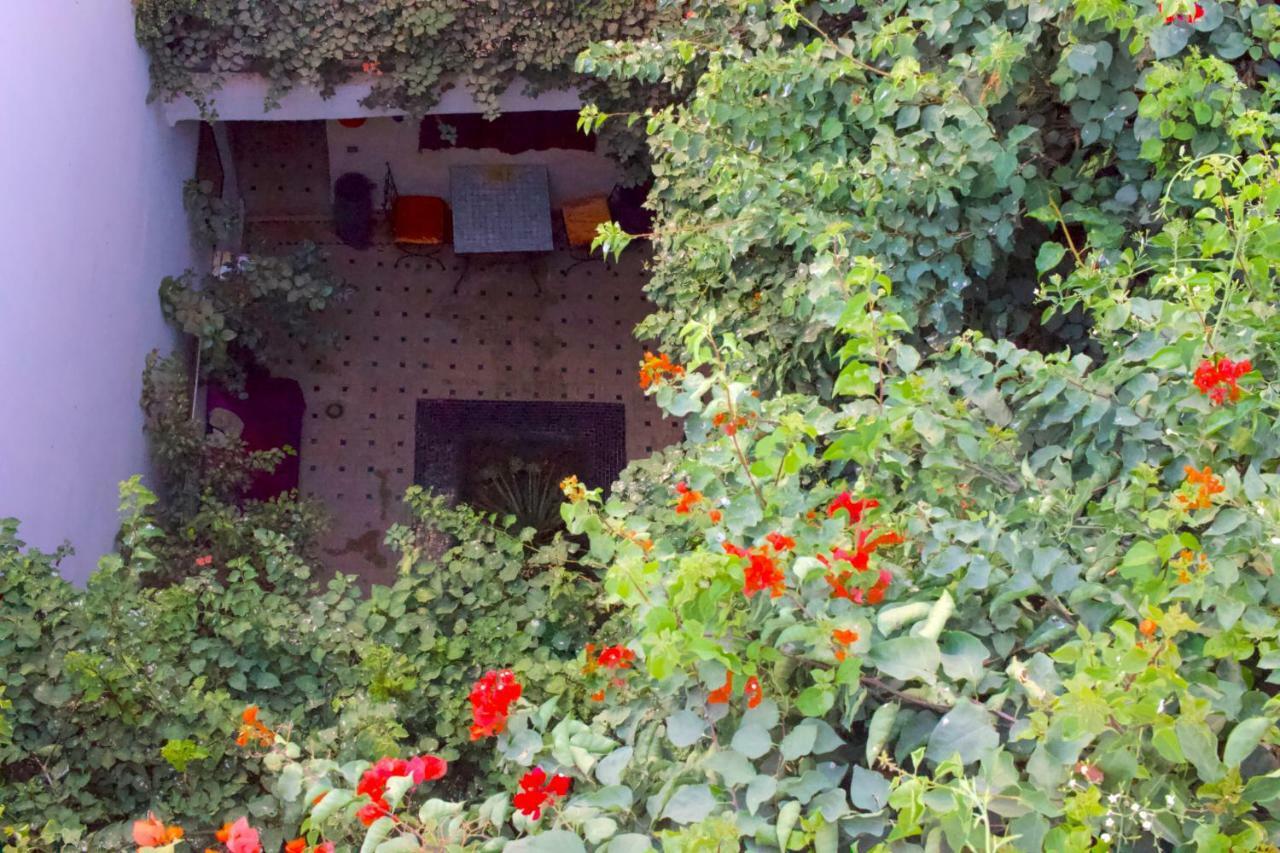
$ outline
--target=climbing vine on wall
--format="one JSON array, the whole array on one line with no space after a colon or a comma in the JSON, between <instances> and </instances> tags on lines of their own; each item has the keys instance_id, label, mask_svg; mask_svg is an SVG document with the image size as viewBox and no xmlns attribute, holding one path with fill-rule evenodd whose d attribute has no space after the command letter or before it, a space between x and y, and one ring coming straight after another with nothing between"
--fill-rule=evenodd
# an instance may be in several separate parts
<instances>
[{"instance_id":1,"label":"climbing vine on wall","mask_svg":"<svg viewBox=\"0 0 1280 853\"><path fill-rule=\"evenodd\" d=\"M437 102L445 85L464 84L483 108L496 115L499 95L518 76L538 90L583 81L572 69L574 57L592 41L639 38L649 33L664 14L656 0L608 0L586 3L575 0L549 0L535 4L519 0L333 0L321 3L292 0L135 0L137 37L151 55L153 96L165 99L187 95L208 110L211 96L232 73L261 73L270 83L268 105L296 86L309 86L331 94L335 86L358 76L371 76L373 84L365 105L423 112Z\"/></svg>"}]
</instances>

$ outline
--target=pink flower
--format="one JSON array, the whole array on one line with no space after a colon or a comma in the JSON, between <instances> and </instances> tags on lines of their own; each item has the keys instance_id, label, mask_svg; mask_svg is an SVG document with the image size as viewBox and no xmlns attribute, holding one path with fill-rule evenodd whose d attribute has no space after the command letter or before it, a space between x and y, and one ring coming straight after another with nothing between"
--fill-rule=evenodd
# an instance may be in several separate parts
<instances>
[{"instance_id":1,"label":"pink flower","mask_svg":"<svg viewBox=\"0 0 1280 853\"><path fill-rule=\"evenodd\" d=\"M233 823L225 824L216 834L217 839L226 846L228 853L263 853L258 832L248 824L247 818L241 817Z\"/></svg>"}]
</instances>

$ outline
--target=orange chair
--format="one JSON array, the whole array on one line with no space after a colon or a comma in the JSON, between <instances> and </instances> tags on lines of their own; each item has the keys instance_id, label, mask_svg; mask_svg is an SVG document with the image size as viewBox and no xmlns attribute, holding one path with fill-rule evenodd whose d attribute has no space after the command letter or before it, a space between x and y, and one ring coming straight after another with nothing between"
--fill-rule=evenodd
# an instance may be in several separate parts
<instances>
[{"instance_id":1,"label":"orange chair","mask_svg":"<svg viewBox=\"0 0 1280 853\"><path fill-rule=\"evenodd\" d=\"M565 225L567 241L570 248L589 248L595 238L598 226L611 220L611 214L606 197L594 196L564 203L562 210Z\"/></svg>"},{"instance_id":2,"label":"orange chair","mask_svg":"<svg viewBox=\"0 0 1280 853\"><path fill-rule=\"evenodd\" d=\"M441 247L452 243L452 220L451 211L445 199L433 196L401 196L396 187L391 168L388 162L384 188L384 214L390 224L392 240L401 251L401 256L395 263L395 267L408 258L427 258L444 269L444 264L437 256Z\"/></svg>"}]
</instances>

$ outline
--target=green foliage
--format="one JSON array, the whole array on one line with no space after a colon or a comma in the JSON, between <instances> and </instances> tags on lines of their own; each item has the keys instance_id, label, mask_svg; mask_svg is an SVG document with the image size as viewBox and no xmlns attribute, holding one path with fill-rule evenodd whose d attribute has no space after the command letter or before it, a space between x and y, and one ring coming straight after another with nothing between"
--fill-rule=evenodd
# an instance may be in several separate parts
<instances>
[{"instance_id":1,"label":"green foliage","mask_svg":"<svg viewBox=\"0 0 1280 853\"><path fill-rule=\"evenodd\" d=\"M218 429L207 429L192 407L193 382L178 355L161 358L154 352L149 355L143 377L142 403L144 427L163 499L156 509L156 522L167 534L151 546L158 554L153 569L163 573L145 576L146 582L164 582L185 577L205 559L224 566L239 557L256 553L258 531L267 531L285 538L300 554L309 555L325 524L325 515L319 503L290 492L266 501L246 500L241 497L257 473L274 470L286 456L297 452L289 447L249 452L239 435Z\"/></svg>"},{"instance_id":2,"label":"green foliage","mask_svg":"<svg viewBox=\"0 0 1280 853\"><path fill-rule=\"evenodd\" d=\"M193 236L202 244L212 247L230 244L242 226L240 212L214 193L212 182L190 179L183 185L183 198Z\"/></svg>"},{"instance_id":3,"label":"green foliage","mask_svg":"<svg viewBox=\"0 0 1280 853\"><path fill-rule=\"evenodd\" d=\"M545 461L539 462L513 457L503 463L488 465L478 473L479 486L472 502L477 509L492 513L517 530L532 529L538 537L545 538L563 527L559 510L562 500L559 482L561 478L552 464Z\"/></svg>"},{"instance_id":4,"label":"green foliage","mask_svg":"<svg viewBox=\"0 0 1280 853\"><path fill-rule=\"evenodd\" d=\"M338 84L367 69L376 77L368 106L392 106L420 113L435 104L446 85L464 83L480 104L496 114L498 97L518 75L538 87L562 87L572 72L572 60L591 40L640 38L662 17L654 0L637 3L625 0L585 3L562 0L533 4L512 0L465 1L428 0L412 3L354 0L315 4L274 0L249 4L239 0L134 0L139 42L150 52L154 95L167 98L185 93L203 104L230 73L254 72L270 80L272 102L296 86L309 86L328 94Z\"/></svg>"},{"instance_id":5,"label":"green foliage","mask_svg":"<svg viewBox=\"0 0 1280 853\"><path fill-rule=\"evenodd\" d=\"M200 374L236 389L242 384L246 358L269 364L273 355L282 349L285 338L300 346L323 339L314 326L314 316L348 294L350 288L329 270L324 253L312 244L305 244L289 257L242 256L214 273L200 277L190 270L177 277L166 277L160 286L160 300L166 318L198 341Z\"/></svg>"},{"instance_id":6,"label":"green foliage","mask_svg":"<svg viewBox=\"0 0 1280 853\"><path fill-rule=\"evenodd\" d=\"M827 258L844 253L874 256L894 282L894 307L916 331L912 344L933 346L963 328L978 328L1044 350L1086 347L1087 316L1078 313L1041 327L1034 300L1036 253L1047 235L1035 216L1057 231L1062 219L1081 248L1117 249L1154 219L1173 164L1183 155L1253 149L1274 129L1276 87L1268 76L1280 13L1269 4L1208 4L1197 24L1165 23L1153 4L1041 2L782 3L739 0L688 4L689 17L646 40L593 45L578 61L584 72L665 85L690 95L644 114L653 161L658 260L648 292L659 308L639 330L674 347L684 324L714 311L718 326L749 345L743 354L771 386L829 392L838 368L836 322L843 303L840 269Z\"/></svg>"},{"instance_id":7,"label":"green foliage","mask_svg":"<svg viewBox=\"0 0 1280 853\"><path fill-rule=\"evenodd\" d=\"M127 821L151 809L208 837L223 817L248 809L269 845L294 836L301 806L287 806L272 779L281 766L257 747L234 744L244 706L261 705L261 720L283 739L294 729L308 733L301 747L347 759L399 750L436 750L459 760L452 782L460 795L479 783L490 759L468 742L466 693L483 660L507 660L530 682L534 696L563 695L567 708L578 705L569 693L563 648L580 646L604 616L592 600L593 585L565 567L565 545L541 551L416 492L411 497L419 528L445 531L456 543L434 557L419 549L416 529L397 531L406 553L398 583L362 595L353 576L317 580L286 538L265 529L252 532L253 545L228 561L177 572L157 565L170 550L167 534L146 514L154 499L133 482L124 488L120 553L106 557L84 591L59 579L54 558L21 546L12 520L0 525L0 671L13 738L0 741L0 800L6 804L5 822L96 850L129 849ZM144 586L140 577L181 577L164 589ZM51 849L49 840L30 849Z\"/></svg>"}]
</instances>

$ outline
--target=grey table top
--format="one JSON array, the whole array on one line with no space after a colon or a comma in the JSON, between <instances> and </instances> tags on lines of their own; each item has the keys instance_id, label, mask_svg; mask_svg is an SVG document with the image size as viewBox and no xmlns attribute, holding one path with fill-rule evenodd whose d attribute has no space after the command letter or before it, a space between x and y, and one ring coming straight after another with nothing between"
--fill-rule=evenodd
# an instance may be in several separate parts
<instances>
[{"instance_id":1,"label":"grey table top","mask_svg":"<svg viewBox=\"0 0 1280 853\"><path fill-rule=\"evenodd\" d=\"M553 250L548 174L545 165L488 165L484 166L455 166L450 168L450 201L453 219L454 247L455 253L549 252Z\"/></svg>"}]
</instances>

